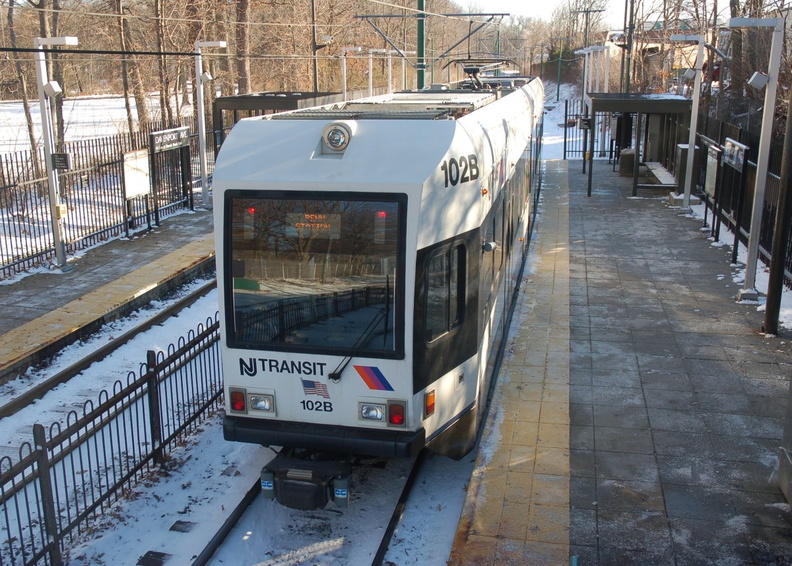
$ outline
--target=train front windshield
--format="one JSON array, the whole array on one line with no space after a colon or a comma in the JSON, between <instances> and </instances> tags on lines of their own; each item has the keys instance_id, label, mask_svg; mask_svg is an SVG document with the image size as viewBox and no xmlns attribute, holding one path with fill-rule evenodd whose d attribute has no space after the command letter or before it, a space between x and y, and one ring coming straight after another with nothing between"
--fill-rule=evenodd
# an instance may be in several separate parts
<instances>
[{"instance_id":1,"label":"train front windshield","mask_svg":"<svg viewBox=\"0 0 792 566\"><path fill-rule=\"evenodd\" d=\"M225 221L226 247L227 345L238 348L394 357L403 353L405 221L406 198L399 195L378 195L372 199L356 194L228 191Z\"/></svg>"}]
</instances>

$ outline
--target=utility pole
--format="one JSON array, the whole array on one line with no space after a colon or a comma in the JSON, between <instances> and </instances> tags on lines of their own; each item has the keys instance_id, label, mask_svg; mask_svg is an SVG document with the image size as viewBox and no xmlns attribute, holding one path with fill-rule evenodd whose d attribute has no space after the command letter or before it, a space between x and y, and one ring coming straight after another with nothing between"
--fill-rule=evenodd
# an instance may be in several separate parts
<instances>
[{"instance_id":1,"label":"utility pole","mask_svg":"<svg viewBox=\"0 0 792 566\"><path fill-rule=\"evenodd\" d=\"M314 93L318 93L318 65L317 54L318 50L316 34L316 17L315 0L311 0L311 26L312 48L312 55L313 89Z\"/></svg>"},{"instance_id":2,"label":"utility pole","mask_svg":"<svg viewBox=\"0 0 792 566\"><path fill-rule=\"evenodd\" d=\"M585 13L584 41L584 49L588 49L588 34L590 14L605 11L602 9L592 9L591 8L584 10L576 10L571 13ZM588 55L585 56L583 66L583 74L584 80L583 91L584 117L588 119L589 111L589 104L586 99L586 68L588 57ZM587 138L589 130L584 130L583 147L587 148ZM584 154L583 165L583 171L585 174L586 168L586 162L588 158L588 155Z\"/></svg>"},{"instance_id":3,"label":"utility pole","mask_svg":"<svg viewBox=\"0 0 792 566\"><path fill-rule=\"evenodd\" d=\"M604 9L589 9L583 10L576 10L571 13L585 13L584 39L584 48L589 46L588 36L590 13L604 12ZM586 71L585 67L587 58L584 58L584 77Z\"/></svg>"},{"instance_id":4,"label":"utility pole","mask_svg":"<svg viewBox=\"0 0 792 566\"><path fill-rule=\"evenodd\" d=\"M625 86L624 93L630 93L630 80L633 44L634 26L634 0L629 0L629 15L628 26L627 49L625 69Z\"/></svg>"},{"instance_id":5,"label":"utility pole","mask_svg":"<svg viewBox=\"0 0 792 566\"><path fill-rule=\"evenodd\" d=\"M425 0L417 0L418 11L417 26L417 84L416 86L419 90L424 88L425 84L426 58L426 34L425 29L426 23L425 4Z\"/></svg>"}]
</instances>

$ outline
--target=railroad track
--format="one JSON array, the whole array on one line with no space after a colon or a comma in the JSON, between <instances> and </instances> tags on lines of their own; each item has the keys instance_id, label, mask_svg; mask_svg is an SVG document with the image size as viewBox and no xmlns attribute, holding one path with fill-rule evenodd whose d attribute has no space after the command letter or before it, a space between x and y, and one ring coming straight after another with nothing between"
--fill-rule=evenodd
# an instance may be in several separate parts
<instances>
[{"instance_id":1,"label":"railroad track","mask_svg":"<svg viewBox=\"0 0 792 566\"><path fill-rule=\"evenodd\" d=\"M211 280L193 291L187 296L167 307L157 314L119 336L85 357L20 394L18 397L0 407L0 418L5 418L11 416L62 383L67 382L94 363L103 359L138 335L163 322L189 306L216 287L216 280Z\"/></svg>"},{"instance_id":2,"label":"railroad track","mask_svg":"<svg viewBox=\"0 0 792 566\"><path fill-rule=\"evenodd\" d=\"M224 557L215 555L227 539L239 542L241 532L265 532L276 533L269 539L259 541L260 551L256 546L241 552L266 554L270 560L282 560L292 564L314 563L311 549L331 545L332 540L344 539L344 544L319 553L329 552L325 559L338 563L364 563L364 556L372 556L372 566L382 565L402 513L424 464L426 453L422 452L414 459L397 461L389 460L386 466L374 466L367 469L363 464L353 474L362 485L357 489L359 496L348 509L328 508L310 511L298 511L283 507L274 501L258 498L260 487L258 481L251 487L214 536L192 562L192 566L203 566L216 560L220 563L225 563ZM287 530L288 541L284 544L277 534ZM400 480L398 498L394 499L394 482ZM378 542L371 533L382 533ZM386 501L391 505L387 508L383 507ZM383 480L388 482L383 490Z\"/></svg>"},{"instance_id":3,"label":"railroad track","mask_svg":"<svg viewBox=\"0 0 792 566\"><path fill-rule=\"evenodd\" d=\"M382 566L407 503L413 491L417 478L425 467L428 453L425 449L413 460L391 512L380 524L365 524L364 531L358 533L344 530L344 537L350 539L369 537L371 532L382 527L382 536L372 554L371 566ZM247 513L258 514L262 511L250 509L255 505L263 505L262 500L256 498L260 493L260 484L258 479L250 488L215 534L192 562L192 566L204 566L211 563L226 540L240 525ZM495 353L492 365L493 375L489 382L486 399L487 403L478 430L479 439L484 428L508 340L504 339ZM285 517L305 520L304 530L310 530L310 522L317 518L310 512L298 512L287 509ZM373 502L367 500L368 494L363 493L357 501L353 500L349 509L343 512L354 516L357 508L373 506ZM312 563L309 556L300 556L299 551L295 550L282 558L293 564ZM257 524L255 529L249 529L252 519L248 519L248 530L257 531L278 530L284 525ZM515 301L511 301L505 328L510 324L514 309ZM263 550L269 559L277 557L277 551ZM332 513L337 510L320 510L315 513ZM359 556L348 563L362 563ZM268 515L265 521L279 520ZM273 501L267 501L265 505L278 505ZM236 545L241 537L234 537ZM439 489L447 489L452 486L443 486ZM319 540L314 540L315 545L321 544Z\"/></svg>"}]
</instances>

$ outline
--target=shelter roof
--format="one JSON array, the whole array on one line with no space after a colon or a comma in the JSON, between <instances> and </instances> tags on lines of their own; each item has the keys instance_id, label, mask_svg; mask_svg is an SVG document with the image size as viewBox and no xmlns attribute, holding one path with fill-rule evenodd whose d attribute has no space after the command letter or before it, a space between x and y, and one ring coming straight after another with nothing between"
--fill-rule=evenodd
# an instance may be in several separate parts
<instances>
[{"instance_id":1,"label":"shelter roof","mask_svg":"<svg viewBox=\"0 0 792 566\"><path fill-rule=\"evenodd\" d=\"M586 93L592 104L592 113L601 112L618 112L655 114L659 113L674 114L681 114L689 112L692 106L692 100L679 95L666 93L650 93L646 94L634 93Z\"/></svg>"}]
</instances>

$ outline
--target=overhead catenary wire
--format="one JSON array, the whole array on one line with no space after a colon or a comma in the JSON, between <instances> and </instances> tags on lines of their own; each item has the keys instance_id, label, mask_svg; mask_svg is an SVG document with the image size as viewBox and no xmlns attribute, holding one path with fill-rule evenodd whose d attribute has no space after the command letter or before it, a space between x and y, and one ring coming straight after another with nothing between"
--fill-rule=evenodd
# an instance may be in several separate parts
<instances>
[{"instance_id":1,"label":"overhead catenary wire","mask_svg":"<svg viewBox=\"0 0 792 566\"><path fill-rule=\"evenodd\" d=\"M79 16L87 16L118 19L117 18L133 19L152 22L160 20L166 23L205 24L206 20L196 18L164 17L158 17L147 14L133 14L129 13L121 14L110 12L101 12L62 8L55 10L49 7L43 8L32 6L26 6L24 8L35 12L67 14ZM466 21L473 15L484 15L482 14L445 14L424 10L420 10L380 0L364 0L367 2L376 5L403 11L411 15L423 14L429 16L462 21ZM243 23L248 26L261 27L304 27L309 28L313 26L320 28L341 28L351 26L347 23L340 24L320 23L312 24L308 22L303 23L248 21L244 22L233 20L226 20L223 24L234 25Z\"/></svg>"}]
</instances>

